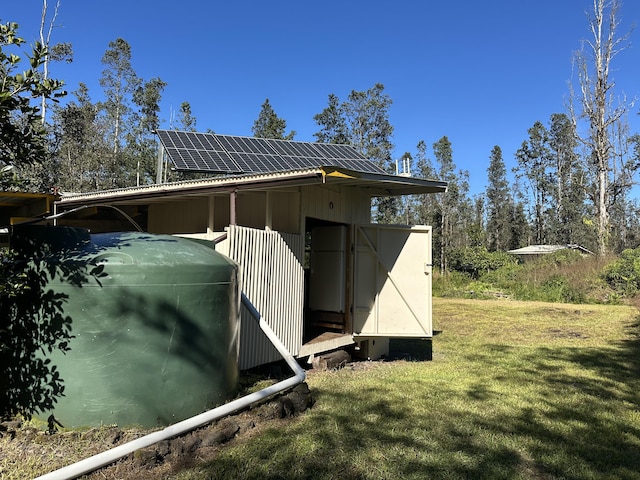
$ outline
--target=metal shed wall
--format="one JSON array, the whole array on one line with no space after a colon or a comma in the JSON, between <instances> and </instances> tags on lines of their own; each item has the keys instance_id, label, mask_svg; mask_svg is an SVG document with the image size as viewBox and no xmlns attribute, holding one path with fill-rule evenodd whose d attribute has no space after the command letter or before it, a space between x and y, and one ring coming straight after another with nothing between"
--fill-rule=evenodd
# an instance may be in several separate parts
<instances>
[{"instance_id":1,"label":"metal shed wall","mask_svg":"<svg viewBox=\"0 0 640 480\"><path fill-rule=\"evenodd\" d=\"M304 236L271 231L261 230L232 225L228 229L228 238L224 253L240 265L241 288L294 357L298 353L302 343L303 328L304 282L303 260L304 254ZM280 360L280 355L264 336L256 324L248 317L248 313L244 308L241 313L241 328L239 368L244 369Z\"/></svg>"},{"instance_id":2,"label":"metal shed wall","mask_svg":"<svg viewBox=\"0 0 640 480\"><path fill-rule=\"evenodd\" d=\"M311 186L302 188L301 209L301 217L311 217L346 224L362 224L370 222L371 214L371 198L369 194L354 187L324 186Z\"/></svg>"}]
</instances>

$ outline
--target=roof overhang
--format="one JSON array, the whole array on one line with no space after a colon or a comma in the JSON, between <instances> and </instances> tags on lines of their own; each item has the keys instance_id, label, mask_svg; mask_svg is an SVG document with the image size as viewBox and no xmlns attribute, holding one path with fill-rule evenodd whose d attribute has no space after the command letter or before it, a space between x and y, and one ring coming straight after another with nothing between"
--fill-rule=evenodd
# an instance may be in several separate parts
<instances>
[{"instance_id":1,"label":"roof overhang","mask_svg":"<svg viewBox=\"0 0 640 480\"><path fill-rule=\"evenodd\" d=\"M17 192L0 192L0 225L5 226L28 219L40 217L51 213L54 201L60 197L52 194Z\"/></svg>"},{"instance_id":2,"label":"roof overhang","mask_svg":"<svg viewBox=\"0 0 640 480\"><path fill-rule=\"evenodd\" d=\"M413 194L436 193L442 193L447 191L447 182L416 178L407 176L378 174L358 172L340 168L332 167L322 167L323 177L325 183L335 183L346 185L354 186L365 189L373 196L396 196Z\"/></svg>"},{"instance_id":3,"label":"roof overhang","mask_svg":"<svg viewBox=\"0 0 640 480\"><path fill-rule=\"evenodd\" d=\"M196 196L245 191L263 191L309 185L328 185L351 186L366 190L372 196L394 196L410 194L446 192L447 183L438 181L391 175L358 172L346 169L333 167L320 167L311 169L263 174L216 177L205 179L163 184L158 184L78 194L65 194L58 203L66 207L73 207L83 205L94 205L104 203L142 203L169 197Z\"/></svg>"}]
</instances>

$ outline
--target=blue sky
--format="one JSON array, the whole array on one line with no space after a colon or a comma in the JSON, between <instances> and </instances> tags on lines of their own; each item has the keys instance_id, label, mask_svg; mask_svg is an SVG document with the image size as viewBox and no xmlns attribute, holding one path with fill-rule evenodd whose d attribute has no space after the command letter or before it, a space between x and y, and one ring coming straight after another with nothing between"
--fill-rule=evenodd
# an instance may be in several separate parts
<instances>
[{"instance_id":1,"label":"blue sky","mask_svg":"<svg viewBox=\"0 0 640 480\"><path fill-rule=\"evenodd\" d=\"M551 114L565 111L572 71L570 59L582 40L590 37L586 14L591 8L593 0L470 0L432 1L328 0L321 2L283 0L274 2L237 0L224 2L203 0L162 1L128 0L62 0L52 42L71 42L76 56L72 65L53 65L52 77L64 79L70 92L81 82L87 83L93 101L102 99L98 81L103 67L100 61L111 40L121 37L131 45L133 68L145 81L158 76L168 84L163 94L161 117L168 127L171 110L188 100L197 119L197 130L236 135L248 135L266 97L290 130L297 131L296 140L312 141L318 128L312 117L326 106L330 92L345 100L351 90L365 90L380 82L393 101L389 116L394 129L395 159L407 151L414 153L416 144L422 139L430 146L445 134L451 140L455 165L470 172L472 194L483 191L492 147L499 144L509 170L514 164L514 154L527 136L527 131L538 119L547 125ZM612 75L618 95L640 96L640 31L631 34L631 45L614 59ZM19 22L21 36L30 42L38 37L42 0L7 2L0 10L1 20ZM621 7L619 33L627 33L640 19L640 2L626 0ZM640 132L639 106L632 108L629 119L632 132ZM56 0L48 0L51 11Z\"/></svg>"}]
</instances>

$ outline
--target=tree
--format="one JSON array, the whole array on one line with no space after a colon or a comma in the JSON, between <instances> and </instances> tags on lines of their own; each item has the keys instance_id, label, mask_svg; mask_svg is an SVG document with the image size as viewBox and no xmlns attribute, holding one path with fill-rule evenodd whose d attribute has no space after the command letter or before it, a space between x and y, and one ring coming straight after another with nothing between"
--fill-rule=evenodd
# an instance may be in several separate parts
<instances>
[{"instance_id":1,"label":"tree","mask_svg":"<svg viewBox=\"0 0 640 480\"><path fill-rule=\"evenodd\" d=\"M286 125L286 121L277 116L270 103L268 97L263 104L259 113L258 117L255 121L252 130L255 137L260 138L268 138L284 140L292 140L295 135L296 131L290 131L289 134L285 135Z\"/></svg>"},{"instance_id":2,"label":"tree","mask_svg":"<svg viewBox=\"0 0 640 480\"><path fill-rule=\"evenodd\" d=\"M84 192L92 190L97 190L108 184L106 171L103 159L109 157L110 153L101 125L97 120L99 107L91 101L88 88L84 83L80 83L78 89L73 94L75 98L62 107L54 109L53 122L57 148L56 174L57 178L57 186L64 192Z\"/></svg>"},{"instance_id":3,"label":"tree","mask_svg":"<svg viewBox=\"0 0 640 480\"><path fill-rule=\"evenodd\" d=\"M517 177L526 180L529 193L529 199L533 204L533 220L535 231L535 242L543 245L547 240L546 214L549 205L550 181L549 168L551 164L551 156L548 145L548 132L546 128L539 120L528 130L529 139L523 142L521 148L515 153L518 164L513 170Z\"/></svg>"},{"instance_id":4,"label":"tree","mask_svg":"<svg viewBox=\"0 0 640 480\"><path fill-rule=\"evenodd\" d=\"M321 128L320 132L313 133L319 143L346 144L350 144L351 140L342 105L341 105L337 96L333 93L328 96L328 105L321 113L317 114L312 118Z\"/></svg>"},{"instance_id":5,"label":"tree","mask_svg":"<svg viewBox=\"0 0 640 480\"><path fill-rule=\"evenodd\" d=\"M619 24L618 14L620 7L620 0L593 0L593 14L589 19L589 25L592 36L591 40L585 41L580 51L575 54L574 61L578 74L580 112L575 113L572 105L572 120L576 126L579 120L584 120L587 127L587 133L578 137L588 151L588 173L591 181L591 196L594 204L598 254L604 255L609 247L611 197L612 185L636 172L638 165L628 165L632 172L617 172L622 175L615 176L614 165L616 157L615 146L611 138L622 118L629 108L624 100L614 105L614 89L615 83L611 77L611 64L615 56L626 48L626 44L629 35L618 36L617 31Z\"/></svg>"},{"instance_id":6,"label":"tree","mask_svg":"<svg viewBox=\"0 0 640 480\"><path fill-rule=\"evenodd\" d=\"M42 79L38 72L48 53L46 47L36 41L29 56L29 64L25 67L22 63L22 58L12 51L26 42L18 34L18 24L14 23L0 24L0 168L8 167L18 170L29 165L43 164L47 157L46 132L41 120L40 108L36 102L42 98L55 100L65 95L62 81L51 79ZM4 174L0 180L4 189L11 187L5 183L8 177Z\"/></svg>"},{"instance_id":7,"label":"tree","mask_svg":"<svg viewBox=\"0 0 640 480\"><path fill-rule=\"evenodd\" d=\"M191 106L189 102L184 102L180 104L180 109L177 116L175 125L175 129L178 130L194 132L196 131L196 125L197 121L195 116L193 116Z\"/></svg>"},{"instance_id":8,"label":"tree","mask_svg":"<svg viewBox=\"0 0 640 480\"><path fill-rule=\"evenodd\" d=\"M471 247L479 247L486 246L486 234L484 226L485 212L485 199L484 195L475 195L473 198L473 215L471 223L468 229L469 245Z\"/></svg>"},{"instance_id":9,"label":"tree","mask_svg":"<svg viewBox=\"0 0 640 480\"><path fill-rule=\"evenodd\" d=\"M456 171L451 143L447 137L443 137L433 144L434 157L438 165L437 176L440 180L448 182L447 192L435 194L436 211L439 222L434 226L434 256L438 256L441 273L448 272L448 255L454 248L459 247L469 246L468 229L473 223L473 207L468 198L468 172L460 170Z\"/></svg>"},{"instance_id":10,"label":"tree","mask_svg":"<svg viewBox=\"0 0 640 480\"><path fill-rule=\"evenodd\" d=\"M63 299L52 292L44 291L45 278L56 270L55 266L41 264L42 257L33 253L26 256L10 256L4 251L0 251L0 363L4 371L0 378L0 420L18 413L28 416L35 412L48 410L62 393L62 382L55 368L45 356L54 349L66 350L70 333L70 320L63 315L59 307ZM42 78L37 72L46 58L47 50L40 42L34 42L28 66L23 70L20 56L9 51L23 44L24 40L18 36L18 25L14 23L0 24L0 165L3 173L9 168L41 164L47 156L46 133L41 119L39 102L41 98L54 99L64 94L61 81ZM4 173L1 178L4 188L8 187ZM27 242L16 242L23 246Z\"/></svg>"},{"instance_id":11,"label":"tree","mask_svg":"<svg viewBox=\"0 0 640 480\"><path fill-rule=\"evenodd\" d=\"M129 186L129 178L135 169L121 151L126 142L127 128L131 126L129 119L132 112L131 103L131 98L141 83L131 64L131 47L124 39L118 38L114 41L110 42L108 48L102 58L102 62L105 68L99 81L104 90L105 100L101 107L108 129L111 147L111 153L110 160L107 165L108 177L111 183L106 188L113 188Z\"/></svg>"},{"instance_id":12,"label":"tree","mask_svg":"<svg viewBox=\"0 0 640 480\"><path fill-rule=\"evenodd\" d=\"M349 133L350 143L362 154L367 158L375 162L384 170L390 173L394 171L391 155L393 148L392 138L394 129L389 120L389 111L392 101L384 91L384 85L378 83L366 91L360 91L352 90L342 106L342 110Z\"/></svg>"},{"instance_id":13,"label":"tree","mask_svg":"<svg viewBox=\"0 0 640 480\"><path fill-rule=\"evenodd\" d=\"M488 169L488 183L486 191L487 209L487 239L489 251L495 251L506 250L510 244L511 228L510 222L511 218L510 212L508 207L513 203L510 193L506 173L506 169L502 155L502 151L500 147L496 145L492 149L490 157L490 163Z\"/></svg>"},{"instance_id":14,"label":"tree","mask_svg":"<svg viewBox=\"0 0 640 480\"><path fill-rule=\"evenodd\" d=\"M430 225L436 224L436 196L432 194L418 194L413 197L416 204L414 210L415 219L413 223L417 224ZM427 146L424 140L420 140L416 147L415 167L420 177L430 179L436 177L435 169L431 161L427 155Z\"/></svg>"},{"instance_id":15,"label":"tree","mask_svg":"<svg viewBox=\"0 0 640 480\"><path fill-rule=\"evenodd\" d=\"M40 27L40 43L45 46L47 50L42 67L42 76L44 81L49 78L49 65L51 61L65 61L70 64L73 59L73 51L70 43L60 43L51 45L51 37L59 9L60 5L60 0L57 1L54 10L53 15L45 35L45 28L48 11L48 0L43 0L43 4ZM44 95L41 99L41 120L44 126L46 122L47 99Z\"/></svg>"},{"instance_id":16,"label":"tree","mask_svg":"<svg viewBox=\"0 0 640 480\"><path fill-rule=\"evenodd\" d=\"M46 287L47 279L52 275L62 276L57 265L46 261L47 251L37 249L27 255L3 255L0 264L0 360L3 366L3 374L0 378L0 419L6 419L20 413L28 418L34 413L51 410L54 404L64 391L63 382L56 368L45 355L55 349L66 352L71 338L71 319L64 315L62 307L66 299L65 295L55 293Z\"/></svg>"},{"instance_id":17,"label":"tree","mask_svg":"<svg viewBox=\"0 0 640 480\"><path fill-rule=\"evenodd\" d=\"M159 116L161 95L167 84L159 78L154 78L149 81L142 83L133 94L133 102L139 109L134 113L131 133L128 138L127 152L135 159L136 187L143 183L152 183L157 162L158 146L155 136L155 132L160 126L160 120Z\"/></svg>"},{"instance_id":18,"label":"tree","mask_svg":"<svg viewBox=\"0 0 640 480\"><path fill-rule=\"evenodd\" d=\"M549 218L550 234L550 241L560 244L586 243L587 239L584 234L585 202L585 195L583 183L584 174L576 153L577 141L574 125L566 114L552 114L550 119L549 136L549 146L553 168L553 177L555 186L550 193L552 199L553 213Z\"/></svg>"},{"instance_id":19,"label":"tree","mask_svg":"<svg viewBox=\"0 0 640 480\"><path fill-rule=\"evenodd\" d=\"M324 142L348 144L353 146L357 151L389 173L394 173L394 165L391 158L393 128L389 121L389 109L392 103L391 99L384 91L384 85L378 83L366 91L360 91L352 90L345 101L340 103L337 96L333 94L329 94L329 104L321 113L314 116L314 120L322 129L313 135L320 141ZM374 199L373 208L373 217L377 223L393 223L397 221L400 208L400 203L397 197L380 197Z\"/></svg>"}]
</instances>

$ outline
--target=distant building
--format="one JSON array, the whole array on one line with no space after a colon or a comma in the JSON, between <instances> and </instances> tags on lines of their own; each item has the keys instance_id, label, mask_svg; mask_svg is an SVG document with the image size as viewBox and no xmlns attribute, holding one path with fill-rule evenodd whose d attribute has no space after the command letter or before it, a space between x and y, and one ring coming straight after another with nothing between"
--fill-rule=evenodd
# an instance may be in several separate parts
<instances>
[{"instance_id":1,"label":"distant building","mask_svg":"<svg viewBox=\"0 0 640 480\"><path fill-rule=\"evenodd\" d=\"M593 255L593 252L577 244L570 244L566 245L531 245L517 249L507 251L507 253L514 255L521 261L527 261L536 259L544 255L567 249L576 250L585 255Z\"/></svg>"}]
</instances>

